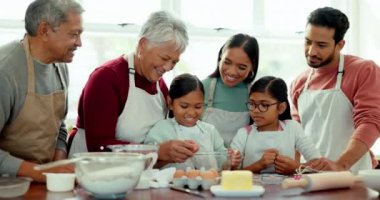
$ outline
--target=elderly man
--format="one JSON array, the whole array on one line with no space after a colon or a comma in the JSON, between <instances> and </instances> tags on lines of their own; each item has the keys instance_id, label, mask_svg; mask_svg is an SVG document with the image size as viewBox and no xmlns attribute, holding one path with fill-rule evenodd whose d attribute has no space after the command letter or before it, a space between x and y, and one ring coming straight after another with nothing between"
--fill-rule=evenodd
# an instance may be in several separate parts
<instances>
[{"instance_id":1,"label":"elderly man","mask_svg":"<svg viewBox=\"0 0 380 200\"><path fill-rule=\"evenodd\" d=\"M67 111L67 96L68 74L66 63L71 62L76 49L81 46L82 20L81 15L83 11L82 7L73 0L34 0L26 10L25 20L26 36L20 41L15 41L0 47L0 170L0 174L7 174L11 176L27 176L36 181L46 181L41 171L36 171L32 168L38 164L66 158L66 144L67 132L64 121ZM73 166L52 168L52 172L73 172Z\"/></svg>"}]
</instances>

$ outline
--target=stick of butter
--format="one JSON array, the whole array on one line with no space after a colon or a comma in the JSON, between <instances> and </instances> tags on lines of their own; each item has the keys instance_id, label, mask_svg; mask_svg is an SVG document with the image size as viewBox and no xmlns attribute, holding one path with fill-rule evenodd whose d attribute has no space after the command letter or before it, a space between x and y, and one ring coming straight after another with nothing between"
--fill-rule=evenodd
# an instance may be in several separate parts
<instances>
[{"instance_id":1,"label":"stick of butter","mask_svg":"<svg viewBox=\"0 0 380 200\"><path fill-rule=\"evenodd\" d=\"M221 181L222 189L225 190L252 190L253 184L253 175L251 171L245 170L237 170L235 171L222 171L222 176Z\"/></svg>"}]
</instances>

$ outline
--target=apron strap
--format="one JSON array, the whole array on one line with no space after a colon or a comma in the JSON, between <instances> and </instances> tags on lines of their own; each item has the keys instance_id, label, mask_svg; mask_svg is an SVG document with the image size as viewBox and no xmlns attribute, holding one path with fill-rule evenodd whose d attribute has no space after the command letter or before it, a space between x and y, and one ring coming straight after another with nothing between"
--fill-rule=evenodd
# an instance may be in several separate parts
<instances>
[{"instance_id":1,"label":"apron strap","mask_svg":"<svg viewBox=\"0 0 380 200\"><path fill-rule=\"evenodd\" d=\"M342 54L340 54L339 62L339 66L337 74L337 79L335 87L335 89L340 89L342 81L342 78L344 74L344 55ZM303 90L304 93L307 89L309 85L310 80L313 73L314 72L312 68L305 83Z\"/></svg>"},{"instance_id":2,"label":"apron strap","mask_svg":"<svg viewBox=\"0 0 380 200\"><path fill-rule=\"evenodd\" d=\"M129 79L130 87L132 84L134 88L135 86L135 81L134 77L135 73L134 60L134 53L130 53L132 54L128 54L128 65Z\"/></svg>"},{"instance_id":3,"label":"apron strap","mask_svg":"<svg viewBox=\"0 0 380 200\"><path fill-rule=\"evenodd\" d=\"M56 66L56 70L57 69L60 80L63 87L63 90L65 95L65 99L68 100L67 96L68 98L68 95L67 84L63 77L63 74L61 70L62 70L60 66L54 63L53 64L55 68Z\"/></svg>"},{"instance_id":4,"label":"apron strap","mask_svg":"<svg viewBox=\"0 0 380 200\"><path fill-rule=\"evenodd\" d=\"M312 68L309 74L305 83L305 85L303 89L303 92L305 92L308 88L311 77L313 73L313 69Z\"/></svg>"},{"instance_id":5,"label":"apron strap","mask_svg":"<svg viewBox=\"0 0 380 200\"><path fill-rule=\"evenodd\" d=\"M30 53L30 49L28 37L29 36L25 35L23 40L23 44L26 55L27 60L28 78L28 92L33 93L35 93L35 79L34 66L32 57Z\"/></svg>"},{"instance_id":6,"label":"apron strap","mask_svg":"<svg viewBox=\"0 0 380 200\"><path fill-rule=\"evenodd\" d=\"M340 89L342 81L342 78L344 74L344 55L342 54L340 54L339 63L339 68L337 74L337 79L335 89Z\"/></svg>"},{"instance_id":7,"label":"apron strap","mask_svg":"<svg viewBox=\"0 0 380 200\"><path fill-rule=\"evenodd\" d=\"M209 89L208 101L207 102L207 107L210 108L213 106L213 99L215 91L216 84L217 80L216 78L212 78Z\"/></svg>"},{"instance_id":8,"label":"apron strap","mask_svg":"<svg viewBox=\"0 0 380 200\"><path fill-rule=\"evenodd\" d=\"M134 56L135 52L131 53L126 56L127 58L128 63L129 81L130 86L136 87L135 84L135 79L134 77L136 72L134 64ZM164 95L161 91L160 87L157 80L156 85L157 91L159 94L161 98L163 109L163 113L166 118L168 114L169 113L167 107L166 100Z\"/></svg>"}]
</instances>

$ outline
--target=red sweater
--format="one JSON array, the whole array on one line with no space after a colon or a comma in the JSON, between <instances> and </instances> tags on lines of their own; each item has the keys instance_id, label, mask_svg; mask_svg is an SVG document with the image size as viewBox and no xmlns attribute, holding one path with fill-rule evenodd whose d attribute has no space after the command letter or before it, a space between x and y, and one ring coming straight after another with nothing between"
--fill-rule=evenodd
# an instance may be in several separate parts
<instances>
[{"instance_id":1,"label":"red sweater","mask_svg":"<svg viewBox=\"0 0 380 200\"><path fill-rule=\"evenodd\" d=\"M341 89L353 106L353 117L355 129L352 138L359 140L366 144L369 149L380 135L380 91L378 88L380 84L380 68L372 61L366 60L353 56L345 55L344 59L344 76L343 74ZM313 69L315 70L309 85L309 90L323 90L335 87L337 78L338 65L334 68L320 69ZM293 105L292 113L293 119L300 121L298 113L298 99L304 87L304 85L311 69L309 69L294 80L291 87L291 98Z\"/></svg>"},{"instance_id":2,"label":"red sweater","mask_svg":"<svg viewBox=\"0 0 380 200\"><path fill-rule=\"evenodd\" d=\"M85 129L86 136L86 140L88 151L99 151L101 146L106 147L107 145L120 144L128 144L129 142L116 139L116 126L119 115L121 114L128 97L129 85L129 80L128 63L122 56L113 60L108 61L94 71L90 76L82 92L79 102L78 110L77 127L80 128ZM140 88L153 95L157 93L156 82L150 82L145 78L135 73L135 83L136 87ZM166 98L168 94L168 89L162 77L158 82L164 97Z\"/></svg>"}]
</instances>

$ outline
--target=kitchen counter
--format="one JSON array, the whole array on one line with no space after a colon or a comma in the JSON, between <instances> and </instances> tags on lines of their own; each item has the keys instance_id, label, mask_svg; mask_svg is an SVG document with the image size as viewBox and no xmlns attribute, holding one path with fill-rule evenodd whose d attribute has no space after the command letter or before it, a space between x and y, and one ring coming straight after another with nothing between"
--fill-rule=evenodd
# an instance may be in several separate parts
<instances>
[{"instance_id":1,"label":"kitchen counter","mask_svg":"<svg viewBox=\"0 0 380 200\"><path fill-rule=\"evenodd\" d=\"M264 185L266 190L264 194L260 199L267 199L269 200L274 199L309 200L326 200L330 199L343 200L352 200L380 199L378 192L367 188L361 183L357 183L350 189L339 189L300 194L295 191L296 190L290 191L283 190L280 185ZM83 188L77 185L73 192L58 193L58 192L48 192L45 184L37 183L33 182L28 191L23 197L14 198L14 199L33 200L59 200L63 199L70 200L91 200L95 198L85 192ZM166 188L159 189L135 190L128 195L128 199L160 200L165 199L179 199L183 200L192 199L202 199L202 198ZM236 199L234 198L221 198L213 196L210 191L203 191L202 194L204 194L207 199ZM249 199L253 198L239 198L239 200Z\"/></svg>"}]
</instances>

